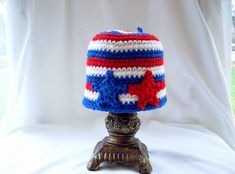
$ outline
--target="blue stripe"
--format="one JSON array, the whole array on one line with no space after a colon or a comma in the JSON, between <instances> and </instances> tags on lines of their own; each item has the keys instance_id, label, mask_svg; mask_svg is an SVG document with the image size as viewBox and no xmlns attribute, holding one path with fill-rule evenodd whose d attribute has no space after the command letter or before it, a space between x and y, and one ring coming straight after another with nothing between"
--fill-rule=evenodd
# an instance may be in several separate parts
<instances>
[{"instance_id":1,"label":"blue stripe","mask_svg":"<svg viewBox=\"0 0 235 174\"><path fill-rule=\"evenodd\" d=\"M94 57L105 58L113 59L118 58L126 59L135 58L155 58L157 57L162 58L164 56L163 51L159 50L147 50L149 51L142 50L144 51L137 50L139 51L134 50L125 52L115 52L99 50L88 50L87 57L90 58Z\"/></svg>"},{"instance_id":2,"label":"blue stripe","mask_svg":"<svg viewBox=\"0 0 235 174\"><path fill-rule=\"evenodd\" d=\"M95 110L105 111L107 112L122 113L126 113L142 111L150 110L160 108L167 102L167 98L166 96L161 99L160 98L160 102L158 106L154 106L147 104L144 110L140 110L137 106L137 103L131 104L123 104L120 102L121 104L114 107L107 106L105 107L101 107L97 105L95 101L90 100L84 97L82 102L85 107Z\"/></svg>"},{"instance_id":3,"label":"blue stripe","mask_svg":"<svg viewBox=\"0 0 235 174\"><path fill-rule=\"evenodd\" d=\"M118 82L123 83L140 83L144 78L145 77L138 78L140 77L127 77L123 78L115 78L118 79ZM96 82L100 82L104 80L105 78L105 76L86 76L86 81L92 83ZM156 82L160 82L164 80L165 80L165 76L164 74L162 75L158 75L154 76L154 81Z\"/></svg>"}]
</instances>

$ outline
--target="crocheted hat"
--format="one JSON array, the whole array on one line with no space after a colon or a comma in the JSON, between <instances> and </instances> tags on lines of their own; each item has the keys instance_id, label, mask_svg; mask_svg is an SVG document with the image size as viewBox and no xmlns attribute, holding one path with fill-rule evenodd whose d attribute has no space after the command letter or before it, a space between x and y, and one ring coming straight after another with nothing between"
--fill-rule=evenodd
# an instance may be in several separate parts
<instances>
[{"instance_id":1,"label":"crocheted hat","mask_svg":"<svg viewBox=\"0 0 235 174\"><path fill-rule=\"evenodd\" d=\"M163 53L163 47L158 38L153 35L144 32L139 27L137 32L128 32L119 30L115 30L102 32L94 36L88 47L86 74L86 84L83 102L84 106L95 110L106 111L118 113L127 113L148 110L159 108L165 104L167 100L166 96Z\"/></svg>"}]
</instances>

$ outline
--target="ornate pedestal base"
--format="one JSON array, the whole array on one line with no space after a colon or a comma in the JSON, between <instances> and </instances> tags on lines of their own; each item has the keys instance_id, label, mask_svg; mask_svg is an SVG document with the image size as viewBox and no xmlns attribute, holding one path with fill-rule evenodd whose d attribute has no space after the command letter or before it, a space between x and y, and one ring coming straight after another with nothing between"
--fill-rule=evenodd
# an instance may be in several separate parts
<instances>
[{"instance_id":1,"label":"ornate pedestal base","mask_svg":"<svg viewBox=\"0 0 235 174\"><path fill-rule=\"evenodd\" d=\"M137 139L134 136L138 130L140 125L140 121L138 117L137 118L137 113L124 113L126 114L109 113L106 119L106 128L108 129L109 135L96 145L93 155L87 166L89 170L99 170L101 162L113 162L128 165L138 166L140 173L145 174L149 174L153 171L149 160L148 155L147 147Z\"/></svg>"}]
</instances>

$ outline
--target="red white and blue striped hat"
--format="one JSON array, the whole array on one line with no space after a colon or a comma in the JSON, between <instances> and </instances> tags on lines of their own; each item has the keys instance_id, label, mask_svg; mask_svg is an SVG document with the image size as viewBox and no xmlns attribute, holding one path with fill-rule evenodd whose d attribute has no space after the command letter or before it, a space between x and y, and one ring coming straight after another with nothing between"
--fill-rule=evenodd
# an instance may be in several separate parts
<instances>
[{"instance_id":1,"label":"red white and blue striped hat","mask_svg":"<svg viewBox=\"0 0 235 174\"><path fill-rule=\"evenodd\" d=\"M167 101L166 94L164 66L163 51L163 47L158 38L153 35L144 32L139 27L137 32L128 32L119 30L115 30L102 32L94 36L88 47L86 74L86 85L83 103L84 106L95 110L105 111L119 113L127 113L148 110L159 108L163 106Z\"/></svg>"}]
</instances>

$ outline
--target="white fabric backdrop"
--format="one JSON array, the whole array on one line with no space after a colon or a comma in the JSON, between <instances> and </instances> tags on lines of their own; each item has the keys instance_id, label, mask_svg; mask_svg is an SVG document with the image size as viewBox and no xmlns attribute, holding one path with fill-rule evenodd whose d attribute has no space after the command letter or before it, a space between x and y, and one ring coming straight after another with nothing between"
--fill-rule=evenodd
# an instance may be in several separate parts
<instances>
[{"instance_id":1,"label":"white fabric backdrop","mask_svg":"<svg viewBox=\"0 0 235 174\"><path fill-rule=\"evenodd\" d=\"M168 103L164 108L155 111L138 113L144 125L140 128L146 133L141 135L153 135L147 140L153 146L158 139L165 141L165 145L171 143L172 139L167 139L167 133L162 136L154 135L150 132L157 132L164 133L168 128L177 138L184 137L186 144L189 137L194 135L172 129L165 123L171 123L183 126L189 127L193 130L194 126L207 129L206 134L216 136L217 142L225 141L230 147L223 142L223 152L227 160L220 160L216 162L225 164L224 171L235 171L235 169L228 169L234 160L235 154L230 148L235 149L235 138L230 99L230 74L231 8L231 2L227 0L197 0L179 1L165 0L149 1L139 0L118 1L110 0L85 1L73 0L60 0L56 1L40 0L10 0L8 4L8 32L9 49L11 64L11 90L8 111L1 124L2 131L13 132L33 125L62 124L73 125L83 131L85 125L92 125L94 132L89 136L101 138L105 132L103 120L106 113L92 111L82 107L81 102L85 81L85 71L86 51L90 38L98 32L109 29L136 30L137 25L143 27L144 31L156 34L161 40L165 49L165 60L168 97ZM215 146L214 141L206 143L202 136L195 136L195 141L191 142L189 151L196 155L198 151L193 151L196 140L199 144L204 143L206 147ZM94 135L95 131L102 129L103 134ZM210 155L211 159L215 158L213 149ZM158 121L164 123L166 127L159 125ZM211 173L216 165L211 165ZM15 156L20 155L9 151ZM187 168L182 168L181 174ZM23 151L27 152L27 145ZM164 170L167 174L171 173ZM95 142L92 141L94 147ZM221 157L217 155L217 159Z\"/></svg>"},{"instance_id":2,"label":"white fabric backdrop","mask_svg":"<svg viewBox=\"0 0 235 174\"><path fill-rule=\"evenodd\" d=\"M14 82L10 105L6 119L11 129L34 123L78 123L95 119L103 119L104 113L90 111L82 107L81 102L83 95L85 76L86 49L89 41L93 35L100 31L114 28L132 30L136 30L136 26L142 26L144 30L159 36L163 43L165 48L166 76L168 87L168 104L163 109L139 114L145 120L158 120L166 122L193 123L205 126L225 139L235 148L230 99L230 44L230 2L226 0L216 1L177 1L131 1L70 1L60 0L56 3L53 1L23 0L19 1L9 1L8 8L12 49L11 56Z\"/></svg>"}]
</instances>

